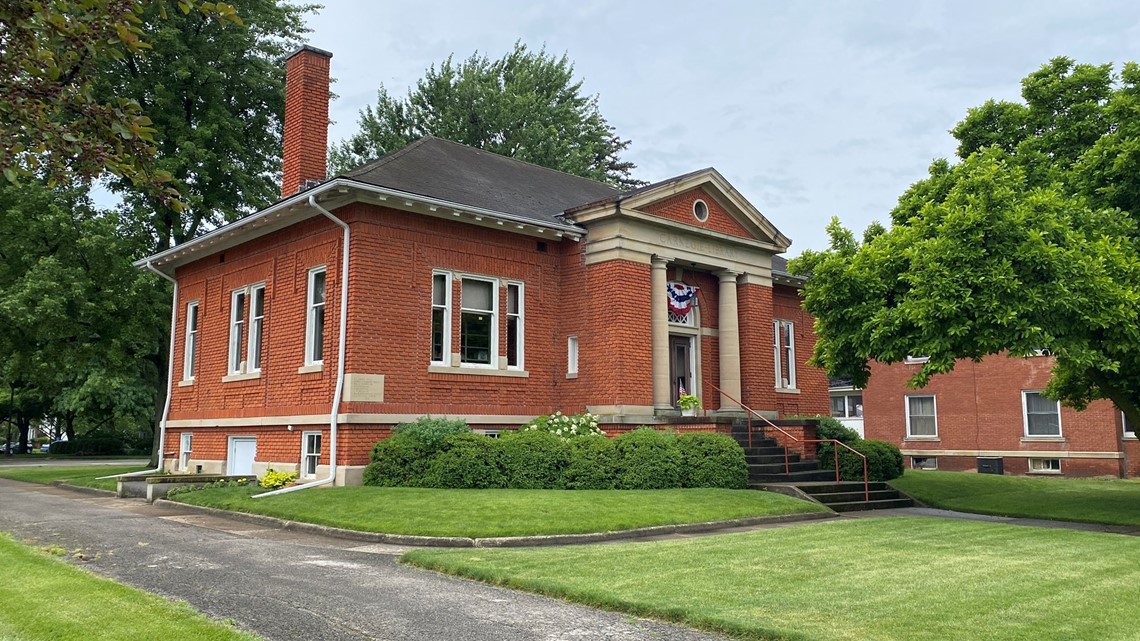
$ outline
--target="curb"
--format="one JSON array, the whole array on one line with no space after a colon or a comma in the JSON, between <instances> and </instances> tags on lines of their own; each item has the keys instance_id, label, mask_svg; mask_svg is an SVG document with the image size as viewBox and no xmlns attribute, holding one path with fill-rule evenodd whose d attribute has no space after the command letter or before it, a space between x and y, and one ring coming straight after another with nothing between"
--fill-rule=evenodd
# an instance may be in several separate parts
<instances>
[{"instance_id":1,"label":"curb","mask_svg":"<svg viewBox=\"0 0 1140 641\"><path fill-rule=\"evenodd\" d=\"M117 493L113 491L81 486L72 485L61 481L53 481L50 485L57 487L77 492L99 496L113 498L117 497Z\"/></svg>"},{"instance_id":2,"label":"curb","mask_svg":"<svg viewBox=\"0 0 1140 641\"><path fill-rule=\"evenodd\" d=\"M293 521L267 516L192 505L163 499L155 500L155 505L172 506L253 524L270 526L285 530L313 533L336 538L366 542L423 547L477 547L484 548L507 547L529 547L584 544L651 537L674 534L701 533L744 527L811 521L839 517L835 512L820 512L754 517L690 524L666 525L596 533L479 538L463 537L439 537L366 532L302 522Z\"/></svg>"}]
</instances>

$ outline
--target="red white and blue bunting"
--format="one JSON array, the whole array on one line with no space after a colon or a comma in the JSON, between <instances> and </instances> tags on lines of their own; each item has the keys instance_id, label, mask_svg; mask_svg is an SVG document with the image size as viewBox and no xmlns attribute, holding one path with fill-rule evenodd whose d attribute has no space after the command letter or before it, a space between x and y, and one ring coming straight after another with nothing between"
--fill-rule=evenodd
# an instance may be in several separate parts
<instances>
[{"instance_id":1,"label":"red white and blue bunting","mask_svg":"<svg viewBox=\"0 0 1140 641\"><path fill-rule=\"evenodd\" d=\"M679 316L687 315L696 299L698 288L681 282L671 282L667 284L668 304L671 311Z\"/></svg>"}]
</instances>

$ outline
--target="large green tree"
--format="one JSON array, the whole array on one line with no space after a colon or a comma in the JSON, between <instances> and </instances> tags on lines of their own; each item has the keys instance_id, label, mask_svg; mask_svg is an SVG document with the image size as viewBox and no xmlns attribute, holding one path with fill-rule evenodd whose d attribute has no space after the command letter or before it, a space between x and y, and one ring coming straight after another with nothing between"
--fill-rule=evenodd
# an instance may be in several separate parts
<instances>
[{"instance_id":1,"label":"large green tree","mask_svg":"<svg viewBox=\"0 0 1140 641\"><path fill-rule=\"evenodd\" d=\"M1140 67L1128 62L1116 76L1111 65L1093 66L1058 57L1022 81L1022 102L988 102L973 110L951 131L959 142L957 162L935 161L927 178L911 186L891 213L891 229L871 228L861 241L833 219L830 250L804 253L791 268L810 275L804 305L817 318L814 363L861 386L868 381L871 359L889 364L920 353L931 357L911 381L921 387L934 375L952 370L956 360L1005 353L1018 358L1045 348L1057 356L1047 394L1081 410L1093 399L1110 398L1134 424L1140 424L1140 108Z\"/></svg>"},{"instance_id":2,"label":"large green tree","mask_svg":"<svg viewBox=\"0 0 1140 641\"><path fill-rule=\"evenodd\" d=\"M635 165L619 157L631 142L620 138L599 111L597 97L582 94L582 81L574 79L574 69L567 56L555 57L542 50L534 52L518 42L512 51L496 61L477 53L457 64L451 56L437 67L432 65L405 98L394 97L381 86L376 107L367 106L360 113L358 133L332 147L329 158L332 172L341 173L400 148L425 135L436 136L528 162L622 187L644 184L630 177Z\"/></svg>"},{"instance_id":3,"label":"large green tree","mask_svg":"<svg viewBox=\"0 0 1140 641\"><path fill-rule=\"evenodd\" d=\"M154 124L155 167L172 178L170 185L179 192L182 206L174 207L122 179L111 186L122 194L138 224L152 232L154 251L191 239L201 231L263 207L278 199L284 103L284 57L304 42L304 17L318 5L258 0L236 0L232 3L243 24L224 23L200 12L162 14L161 6L150 7L141 13L141 37L154 46L105 62L96 90L98 95L127 97L137 102Z\"/></svg>"}]
</instances>

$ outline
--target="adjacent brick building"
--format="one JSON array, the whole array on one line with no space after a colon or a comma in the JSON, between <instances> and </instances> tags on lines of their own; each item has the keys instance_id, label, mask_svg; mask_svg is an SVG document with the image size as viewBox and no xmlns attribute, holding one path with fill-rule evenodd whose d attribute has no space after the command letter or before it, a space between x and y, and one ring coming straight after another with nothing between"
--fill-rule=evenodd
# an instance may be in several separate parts
<instances>
[{"instance_id":1,"label":"adjacent brick building","mask_svg":"<svg viewBox=\"0 0 1140 641\"><path fill-rule=\"evenodd\" d=\"M478 430L514 429L540 413L592 411L611 434L640 424L667 425L677 416L676 399L682 388L701 397L707 418L701 429L744 414L737 400L772 417L826 412L828 384L822 372L806 365L814 340L811 321L799 305L800 280L786 273L781 254L791 242L713 169L700 170L625 193L599 183L430 137L341 176L325 179L329 53L305 46L288 60L283 199L262 211L144 260L141 265L175 281L171 395L163 421L165 466L174 471L261 473L264 469L299 470L303 478L355 482L374 442L389 435L392 425L427 414L462 417Z\"/></svg>"},{"instance_id":2,"label":"adjacent brick building","mask_svg":"<svg viewBox=\"0 0 1140 641\"><path fill-rule=\"evenodd\" d=\"M909 389L905 384L921 366L921 359L890 365L874 363L868 387L860 392L864 436L900 445L910 467L947 470L972 470L999 466L1007 474L1033 474L1075 476L1137 476L1140 472L1140 446L1134 430L1127 428L1121 412L1109 401L1097 401L1080 413L1039 395L1050 379L1054 358L1046 355L1026 357L989 356L978 363L968 360L958 361L952 373L936 375L924 389ZM840 410L835 398L859 393L837 389L833 391L833 416Z\"/></svg>"}]
</instances>

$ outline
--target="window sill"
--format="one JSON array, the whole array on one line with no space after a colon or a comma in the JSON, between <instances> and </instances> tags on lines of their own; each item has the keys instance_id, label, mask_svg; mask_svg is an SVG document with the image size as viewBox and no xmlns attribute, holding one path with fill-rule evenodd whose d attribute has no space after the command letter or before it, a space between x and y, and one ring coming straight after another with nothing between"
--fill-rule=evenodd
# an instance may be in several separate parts
<instances>
[{"instance_id":1,"label":"window sill","mask_svg":"<svg viewBox=\"0 0 1140 641\"><path fill-rule=\"evenodd\" d=\"M299 367L297 373L302 374L318 373L323 371L323 363L313 363L315 364L306 365Z\"/></svg>"},{"instance_id":2,"label":"window sill","mask_svg":"<svg viewBox=\"0 0 1140 641\"><path fill-rule=\"evenodd\" d=\"M578 372L571 372L566 374L566 378L569 379L577 379L578 377Z\"/></svg>"},{"instance_id":3,"label":"window sill","mask_svg":"<svg viewBox=\"0 0 1140 641\"><path fill-rule=\"evenodd\" d=\"M1067 441L1064 437L1050 436L1025 436L1020 439L1020 443L1066 443Z\"/></svg>"},{"instance_id":4,"label":"window sill","mask_svg":"<svg viewBox=\"0 0 1140 641\"><path fill-rule=\"evenodd\" d=\"M941 440L939 436L908 436L904 438L904 443L911 442L940 442Z\"/></svg>"},{"instance_id":5,"label":"window sill","mask_svg":"<svg viewBox=\"0 0 1140 641\"><path fill-rule=\"evenodd\" d=\"M1058 476L1063 474L1063 472L1059 470L1029 470L1026 474L1033 475L1053 475Z\"/></svg>"},{"instance_id":6,"label":"window sill","mask_svg":"<svg viewBox=\"0 0 1140 641\"><path fill-rule=\"evenodd\" d=\"M799 394L801 393L800 389L796 388L782 388L778 387L774 389L776 393L785 394Z\"/></svg>"},{"instance_id":7,"label":"window sill","mask_svg":"<svg viewBox=\"0 0 1140 641\"><path fill-rule=\"evenodd\" d=\"M529 378L529 372L525 370L499 369L471 367L452 367L437 365L430 365L428 368L428 373L435 374L443 374L466 375L489 376L523 378Z\"/></svg>"},{"instance_id":8,"label":"window sill","mask_svg":"<svg viewBox=\"0 0 1140 641\"><path fill-rule=\"evenodd\" d=\"M252 372L237 374L233 374L225 376L221 379L223 383L251 380L260 378L260 371L256 372Z\"/></svg>"},{"instance_id":9,"label":"window sill","mask_svg":"<svg viewBox=\"0 0 1140 641\"><path fill-rule=\"evenodd\" d=\"M194 385L196 379L190 378L192 379L186 379L178 382L178 387L186 387Z\"/></svg>"},{"instance_id":10,"label":"window sill","mask_svg":"<svg viewBox=\"0 0 1140 641\"><path fill-rule=\"evenodd\" d=\"M1137 435L1130 433L1129 433L1125 435L1124 434L1123 439L1129 441L1133 441L1140 440L1137 436Z\"/></svg>"}]
</instances>

